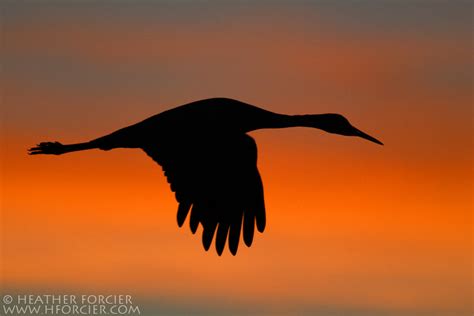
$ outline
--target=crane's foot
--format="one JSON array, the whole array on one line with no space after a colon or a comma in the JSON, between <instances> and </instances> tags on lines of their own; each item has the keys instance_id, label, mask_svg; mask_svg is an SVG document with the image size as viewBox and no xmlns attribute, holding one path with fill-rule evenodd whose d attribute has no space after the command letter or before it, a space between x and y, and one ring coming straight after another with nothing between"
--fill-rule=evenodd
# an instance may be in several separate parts
<instances>
[{"instance_id":1,"label":"crane's foot","mask_svg":"<svg viewBox=\"0 0 474 316\"><path fill-rule=\"evenodd\" d=\"M59 155L65 153L65 146L62 144L58 142L43 142L34 147L28 149L28 154L32 155L41 154L50 154Z\"/></svg>"}]
</instances>

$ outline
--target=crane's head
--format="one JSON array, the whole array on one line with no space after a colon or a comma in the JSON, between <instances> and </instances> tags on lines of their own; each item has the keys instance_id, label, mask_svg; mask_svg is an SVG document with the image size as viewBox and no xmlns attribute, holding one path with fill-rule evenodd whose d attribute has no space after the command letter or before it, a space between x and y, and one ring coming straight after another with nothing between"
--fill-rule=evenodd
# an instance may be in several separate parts
<instances>
[{"instance_id":1,"label":"crane's head","mask_svg":"<svg viewBox=\"0 0 474 316\"><path fill-rule=\"evenodd\" d=\"M378 144L383 145L383 143L371 136L365 133L351 125L349 121L343 116L338 114L321 114L319 115L310 115L311 126L325 131L329 133L337 134L347 136L357 136Z\"/></svg>"}]
</instances>

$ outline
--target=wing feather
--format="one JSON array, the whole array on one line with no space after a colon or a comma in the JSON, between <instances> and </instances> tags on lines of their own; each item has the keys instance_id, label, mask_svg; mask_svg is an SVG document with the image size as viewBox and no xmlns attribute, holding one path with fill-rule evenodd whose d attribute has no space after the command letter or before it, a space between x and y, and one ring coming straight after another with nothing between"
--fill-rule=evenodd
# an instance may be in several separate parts
<instances>
[{"instance_id":1,"label":"wing feather","mask_svg":"<svg viewBox=\"0 0 474 316\"><path fill-rule=\"evenodd\" d=\"M227 241L230 252L235 256L237 252L241 234L246 245L250 247L253 241L255 224L259 232L263 232L265 227L265 212L263 186L257 166L257 148L254 139L247 134L217 135L197 135L175 138L173 142L143 147L144 151L156 162L161 165L179 204L177 214L177 221L180 228L190 213L190 230L195 233L200 223L203 228L202 241L204 248L208 250L214 237L217 253L221 255Z\"/></svg>"}]
</instances>

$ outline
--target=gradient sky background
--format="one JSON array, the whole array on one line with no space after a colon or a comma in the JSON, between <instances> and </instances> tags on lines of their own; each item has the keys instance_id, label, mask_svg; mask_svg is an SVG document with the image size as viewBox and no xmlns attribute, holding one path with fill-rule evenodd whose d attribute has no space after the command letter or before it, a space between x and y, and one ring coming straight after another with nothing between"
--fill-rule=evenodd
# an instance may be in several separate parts
<instances>
[{"instance_id":1,"label":"gradient sky background","mask_svg":"<svg viewBox=\"0 0 474 316\"><path fill-rule=\"evenodd\" d=\"M29 2L2 1L1 144L1 239L1 285L3 293L130 293L141 305L143 315L211 315L470 315L472 298L472 181L473 177L472 44L472 2L466 1L282 1L240 2L190 1ZM228 96L281 113L342 113L358 127L385 142L384 147L353 138L346 138L307 129L257 131L252 134L259 146L259 165L265 184L268 224L264 235L258 234L252 248L241 247L235 258L227 250L222 257L203 251L199 238L176 226L176 203L158 166L139 150L91 151L62 156L26 156L26 148L41 141L79 142L89 140L186 102L214 96Z\"/></svg>"}]
</instances>

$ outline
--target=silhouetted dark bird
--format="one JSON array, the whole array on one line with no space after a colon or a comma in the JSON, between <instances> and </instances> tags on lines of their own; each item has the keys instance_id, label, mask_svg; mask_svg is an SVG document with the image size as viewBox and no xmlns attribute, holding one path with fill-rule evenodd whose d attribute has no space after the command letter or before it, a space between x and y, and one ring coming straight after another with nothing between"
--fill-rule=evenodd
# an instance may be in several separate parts
<instances>
[{"instance_id":1,"label":"silhouetted dark bird","mask_svg":"<svg viewBox=\"0 0 474 316\"><path fill-rule=\"evenodd\" d=\"M251 247L254 235L254 226L260 232L264 231L266 223L263 186L257 166L257 149L254 139L245 133L259 129L297 127L312 127L331 133L349 136L357 136L379 144L381 142L352 126L347 119L338 114L294 115L277 114L236 100L225 98L213 98L189 103L153 116L143 121L116 131L108 135L83 143L64 145L58 142L44 142L28 150L30 155L51 154L58 155L76 151L92 149L110 150L116 148L140 148L156 162L161 165L179 204L177 214L178 226L182 226L190 211L190 230L195 233L200 223L203 227L202 242L207 251L215 234L216 252L221 256L227 239L231 254L236 255L242 230L245 245Z\"/></svg>"}]
</instances>

